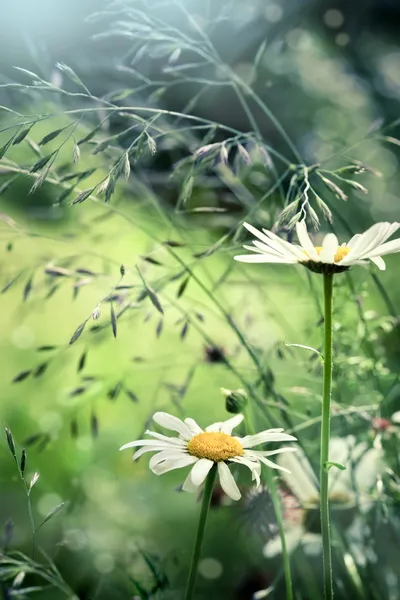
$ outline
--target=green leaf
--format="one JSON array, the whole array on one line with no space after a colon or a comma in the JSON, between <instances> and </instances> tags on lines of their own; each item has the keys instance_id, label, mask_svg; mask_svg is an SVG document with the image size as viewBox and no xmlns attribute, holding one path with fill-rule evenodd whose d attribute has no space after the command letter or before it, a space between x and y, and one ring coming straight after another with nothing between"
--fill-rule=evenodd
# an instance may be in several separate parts
<instances>
[{"instance_id":1,"label":"green leaf","mask_svg":"<svg viewBox=\"0 0 400 600\"><path fill-rule=\"evenodd\" d=\"M137 270L145 288L145 289L142 294L140 294L138 301L139 301L147 296L149 297L154 307L163 315L164 313L162 306L154 290L149 286L148 286L143 277L138 267L137 266Z\"/></svg>"},{"instance_id":2,"label":"green leaf","mask_svg":"<svg viewBox=\"0 0 400 600\"><path fill-rule=\"evenodd\" d=\"M51 510L45 517L39 526L36 528L35 533L48 521L54 516L64 507L65 503L66 502L62 502Z\"/></svg>"},{"instance_id":3,"label":"green leaf","mask_svg":"<svg viewBox=\"0 0 400 600\"><path fill-rule=\"evenodd\" d=\"M304 349L312 352L316 354L320 357L321 361L324 362L324 358L322 354L316 349L312 347L300 344L289 344L285 343L285 346L288 347L296 347Z\"/></svg>"},{"instance_id":4,"label":"green leaf","mask_svg":"<svg viewBox=\"0 0 400 600\"><path fill-rule=\"evenodd\" d=\"M22 450L20 462L20 470L22 474L24 474L26 466L26 451L24 447Z\"/></svg>"},{"instance_id":5,"label":"green leaf","mask_svg":"<svg viewBox=\"0 0 400 600\"><path fill-rule=\"evenodd\" d=\"M20 132L13 140L12 145L16 145L22 142L28 134L30 131L33 125L30 126Z\"/></svg>"},{"instance_id":6,"label":"green leaf","mask_svg":"<svg viewBox=\"0 0 400 600\"><path fill-rule=\"evenodd\" d=\"M107 204L110 200L115 190L115 183L116 183L114 174L110 172L109 180L107 186L105 190L105 201Z\"/></svg>"},{"instance_id":7,"label":"green leaf","mask_svg":"<svg viewBox=\"0 0 400 600\"><path fill-rule=\"evenodd\" d=\"M16 375L13 379L12 382L15 383L23 381L27 378L28 378L32 371L30 370L25 370Z\"/></svg>"},{"instance_id":8,"label":"green leaf","mask_svg":"<svg viewBox=\"0 0 400 600\"><path fill-rule=\"evenodd\" d=\"M2 289L0 293L2 294L6 292L9 288L10 289L13 284L18 280L21 275L21 273L18 273L15 277L8 281Z\"/></svg>"},{"instance_id":9,"label":"green leaf","mask_svg":"<svg viewBox=\"0 0 400 600\"><path fill-rule=\"evenodd\" d=\"M16 459L16 453L14 440L11 431L7 428L5 428L5 433L8 445L11 452L14 458Z\"/></svg>"},{"instance_id":10,"label":"green leaf","mask_svg":"<svg viewBox=\"0 0 400 600\"><path fill-rule=\"evenodd\" d=\"M64 63L56 63L56 67L65 74L66 74L69 79L75 83L80 86L89 94L90 94L89 90L87 88L73 69Z\"/></svg>"},{"instance_id":11,"label":"green leaf","mask_svg":"<svg viewBox=\"0 0 400 600\"><path fill-rule=\"evenodd\" d=\"M125 388L124 390L126 394L129 398L132 401L136 403L140 402L137 396L132 390Z\"/></svg>"},{"instance_id":12,"label":"green leaf","mask_svg":"<svg viewBox=\"0 0 400 600\"><path fill-rule=\"evenodd\" d=\"M129 156L128 153L125 153L124 158L124 176L126 181L128 181L130 174L131 167L130 166Z\"/></svg>"},{"instance_id":13,"label":"green leaf","mask_svg":"<svg viewBox=\"0 0 400 600\"><path fill-rule=\"evenodd\" d=\"M18 134L18 130L0 149L0 159L3 158L6 153L11 146L17 138Z\"/></svg>"},{"instance_id":14,"label":"green leaf","mask_svg":"<svg viewBox=\"0 0 400 600\"><path fill-rule=\"evenodd\" d=\"M37 472L35 472L31 480L30 485L28 491L28 496L29 496L34 485L35 485L39 478L39 473Z\"/></svg>"},{"instance_id":15,"label":"green leaf","mask_svg":"<svg viewBox=\"0 0 400 600\"><path fill-rule=\"evenodd\" d=\"M177 294L177 298L180 298L183 294L185 291L190 279L190 275L189 275L182 281L178 289Z\"/></svg>"},{"instance_id":16,"label":"green leaf","mask_svg":"<svg viewBox=\"0 0 400 600\"><path fill-rule=\"evenodd\" d=\"M110 400L116 400L118 397L122 389L122 383L120 382L118 382L114 387L108 391L107 396Z\"/></svg>"},{"instance_id":17,"label":"green leaf","mask_svg":"<svg viewBox=\"0 0 400 600\"><path fill-rule=\"evenodd\" d=\"M97 132L101 130L104 122L109 118L107 117L104 119L95 127L85 136L79 140L78 139L77 145L79 146L89 141L95 136Z\"/></svg>"},{"instance_id":18,"label":"green leaf","mask_svg":"<svg viewBox=\"0 0 400 600\"><path fill-rule=\"evenodd\" d=\"M77 372L81 372L84 368L86 361L87 352L85 350L80 357L79 362L78 360Z\"/></svg>"},{"instance_id":19,"label":"green leaf","mask_svg":"<svg viewBox=\"0 0 400 600\"><path fill-rule=\"evenodd\" d=\"M111 320L111 324L114 337L115 339L117 336L117 320L113 304L112 302L110 305Z\"/></svg>"},{"instance_id":20,"label":"green leaf","mask_svg":"<svg viewBox=\"0 0 400 600\"><path fill-rule=\"evenodd\" d=\"M147 141L149 150L152 155L155 155L157 148L155 140L147 133Z\"/></svg>"},{"instance_id":21,"label":"green leaf","mask_svg":"<svg viewBox=\"0 0 400 600\"><path fill-rule=\"evenodd\" d=\"M95 190L95 186L91 188L89 188L81 192L71 203L73 205L80 203L81 203L87 199L92 193Z\"/></svg>"},{"instance_id":22,"label":"green leaf","mask_svg":"<svg viewBox=\"0 0 400 600\"><path fill-rule=\"evenodd\" d=\"M33 377L37 378L38 377L39 377L45 373L47 369L49 364L48 362L44 362L44 363L39 364L36 368L33 373Z\"/></svg>"},{"instance_id":23,"label":"green leaf","mask_svg":"<svg viewBox=\"0 0 400 600\"><path fill-rule=\"evenodd\" d=\"M92 412L91 417L90 423L91 429L91 434L93 438L97 438L98 437L99 429L99 422L96 414Z\"/></svg>"},{"instance_id":24,"label":"green leaf","mask_svg":"<svg viewBox=\"0 0 400 600\"><path fill-rule=\"evenodd\" d=\"M147 286L146 287L147 295L148 295L154 307L163 315L164 311L160 302L155 292L151 287Z\"/></svg>"},{"instance_id":25,"label":"green leaf","mask_svg":"<svg viewBox=\"0 0 400 600\"><path fill-rule=\"evenodd\" d=\"M24 288L23 295L23 299L25 302L28 298L32 289L32 283L33 277L30 277Z\"/></svg>"},{"instance_id":26,"label":"green leaf","mask_svg":"<svg viewBox=\"0 0 400 600\"><path fill-rule=\"evenodd\" d=\"M14 68L22 73L23 73L33 78L34 80L41 81L41 78L35 73L24 68L15 66Z\"/></svg>"},{"instance_id":27,"label":"green leaf","mask_svg":"<svg viewBox=\"0 0 400 600\"><path fill-rule=\"evenodd\" d=\"M330 468L334 467L342 471L346 470L346 466L340 463L331 461L328 461L324 463L324 468L327 473L330 469Z\"/></svg>"},{"instance_id":28,"label":"green leaf","mask_svg":"<svg viewBox=\"0 0 400 600\"><path fill-rule=\"evenodd\" d=\"M192 194L193 190L194 178L193 176L189 176L184 183L183 186L181 193L178 200L178 207L183 206L185 206L187 202L190 198Z\"/></svg>"},{"instance_id":29,"label":"green leaf","mask_svg":"<svg viewBox=\"0 0 400 600\"><path fill-rule=\"evenodd\" d=\"M0 195L1 195L8 190L8 189L14 182L18 176L18 174L5 181L0 187Z\"/></svg>"},{"instance_id":30,"label":"green leaf","mask_svg":"<svg viewBox=\"0 0 400 600\"><path fill-rule=\"evenodd\" d=\"M71 345L76 342L76 341L81 335L86 325L88 319L85 320L85 321L78 326L74 333L69 342L69 345Z\"/></svg>"},{"instance_id":31,"label":"green leaf","mask_svg":"<svg viewBox=\"0 0 400 600\"><path fill-rule=\"evenodd\" d=\"M76 142L74 142L73 153L74 164L75 162L76 164L79 160L80 156L80 149Z\"/></svg>"},{"instance_id":32,"label":"green leaf","mask_svg":"<svg viewBox=\"0 0 400 600\"><path fill-rule=\"evenodd\" d=\"M53 156L54 156L55 152L52 153L42 158L34 164L30 170L30 173L35 173L45 166L46 166Z\"/></svg>"},{"instance_id":33,"label":"green leaf","mask_svg":"<svg viewBox=\"0 0 400 600\"><path fill-rule=\"evenodd\" d=\"M51 132L46 135L39 141L38 145L41 146L45 145L46 144L57 137L63 130L64 132L65 127L59 129Z\"/></svg>"}]
</instances>

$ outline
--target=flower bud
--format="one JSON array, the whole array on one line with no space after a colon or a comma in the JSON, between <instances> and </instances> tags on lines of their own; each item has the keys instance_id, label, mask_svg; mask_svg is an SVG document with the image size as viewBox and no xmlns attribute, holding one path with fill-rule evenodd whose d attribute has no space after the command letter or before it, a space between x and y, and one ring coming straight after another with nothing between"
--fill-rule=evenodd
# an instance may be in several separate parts
<instances>
[{"instance_id":1,"label":"flower bud","mask_svg":"<svg viewBox=\"0 0 400 600\"><path fill-rule=\"evenodd\" d=\"M235 414L241 413L245 408L248 402L248 398L246 392L242 389L231 390L223 388L221 388L221 392L225 397L225 405L227 412Z\"/></svg>"}]
</instances>

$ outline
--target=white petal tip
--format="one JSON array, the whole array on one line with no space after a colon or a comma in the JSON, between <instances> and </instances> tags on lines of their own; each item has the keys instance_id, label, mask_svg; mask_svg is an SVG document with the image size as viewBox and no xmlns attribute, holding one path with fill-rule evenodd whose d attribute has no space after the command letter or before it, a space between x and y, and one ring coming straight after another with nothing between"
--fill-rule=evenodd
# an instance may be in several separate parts
<instances>
[{"instance_id":1,"label":"white petal tip","mask_svg":"<svg viewBox=\"0 0 400 600\"><path fill-rule=\"evenodd\" d=\"M131 444L132 443L129 443L125 444L119 448L119 452L120 451L124 450L130 447L132 447Z\"/></svg>"}]
</instances>

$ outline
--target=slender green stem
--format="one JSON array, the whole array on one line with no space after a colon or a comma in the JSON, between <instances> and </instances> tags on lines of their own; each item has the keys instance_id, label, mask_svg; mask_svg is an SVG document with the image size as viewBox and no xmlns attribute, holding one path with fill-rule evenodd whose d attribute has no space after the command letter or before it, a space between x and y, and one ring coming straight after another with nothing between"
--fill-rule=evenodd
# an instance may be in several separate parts
<instances>
[{"instance_id":1,"label":"slender green stem","mask_svg":"<svg viewBox=\"0 0 400 600\"><path fill-rule=\"evenodd\" d=\"M273 506L278 527L278 530L281 542L282 550L282 557L285 581L286 589L286 600L293 600L293 592L290 562L290 557L287 549L281 504L279 498L275 479L272 472L268 467L264 467L264 471L266 478L268 488Z\"/></svg>"},{"instance_id":2,"label":"slender green stem","mask_svg":"<svg viewBox=\"0 0 400 600\"><path fill-rule=\"evenodd\" d=\"M197 531L188 578L184 600L191 600L194 592L198 566L207 518L210 505L213 487L217 471L217 464L214 464L206 478L204 488L201 508Z\"/></svg>"},{"instance_id":3,"label":"slender green stem","mask_svg":"<svg viewBox=\"0 0 400 600\"><path fill-rule=\"evenodd\" d=\"M36 531L30 497L30 491L19 462L15 453L14 458L20 478L25 490L27 501L28 512L29 520L31 528L32 542L32 559L35 560L35 535Z\"/></svg>"},{"instance_id":4,"label":"slender green stem","mask_svg":"<svg viewBox=\"0 0 400 600\"><path fill-rule=\"evenodd\" d=\"M279 498L276 482L273 473L270 468L266 467L263 468L275 515L277 522L282 549L282 558L286 589L286 600L293 600L293 591L290 562L290 557L287 549L284 526L281 504ZM246 409L245 416L245 421L247 432L251 435L255 433L255 432L249 412L249 408Z\"/></svg>"},{"instance_id":5,"label":"slender green stem","mask_svg":"<svg viewBox=\"0 0 400 600\"><path fill-rule=\"evenodd\" d=\"M332 600L333 596L332 567L330 533L329 503L328 490L328 482L329 474L327 464L329 460L330 424L330 410L332 386L332 306L333 274L324 274L324 330L325 334L324 347L323 399L322 404L321 435L320 468L320 505L321 525L323 552L324 590L324 596L325 600Z\"/></svg>"}]
</instances>

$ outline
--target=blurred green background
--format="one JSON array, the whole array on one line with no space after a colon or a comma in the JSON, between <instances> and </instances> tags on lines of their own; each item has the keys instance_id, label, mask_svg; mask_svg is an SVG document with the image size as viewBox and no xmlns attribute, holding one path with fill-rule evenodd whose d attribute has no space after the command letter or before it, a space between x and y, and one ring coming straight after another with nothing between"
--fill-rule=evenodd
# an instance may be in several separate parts
<instances>
[{"instance_id":1,"label":"blurred green background","mask_svg":"<svg viewBox=\"0 0 400 600\"><path fill-rule=\"evenodd\" d=\"M195 418L203 426L228 416L220 389L254 386L265 399L274 422L296 432L314 464L317 459L321 367L285 342L321 347L321 281L301 269L269 266L243 268L231 260L245 238L234 232L247 217L257 226L273 227L290 190L290 175L283 176L288 163L320 164L326 169L361 163L369 168L358 179L368 190L368 196L343 182L346 203L317 182L316 188L333 213L333 227L343 241L379 220L400 220L398 114L400 66L397 25L400 5L394 0L364 2L362 7L347 2L305 1L141 2L5 2L0 23L1 120L0 147L10 139L10 126L31 116L54 113L55 117L38 121L24 140L11 146L0 163L1 322L2 343L0 424L11 429L19 450L27 448L27 474L41 473L31 495L37 524L61 501L67 504L37 534L38 541L78 598L134 598L142 586L150 598L181 598L200 505L191 497L178 491L183 479L179 470L158 478L149 472L146 458L133 465L128 452L118 453L120 445L142 436L155 409ZM335 316L337 341L334 436L352 435L371 446L376 436L373 418L388 418L399 409L398 257L391 256L385 273L361 269L336 281ZM243 476L244 499L234 507L216 495L203 553L206 560L199 575L198 597L250 599L253 593L275 583L269 598L283 598L281 561L264 559L263 545L277 530L267 501L249 517L250 481ZM381 432L388 483L383 494L371 491L377 507L367 527L377 546L356 571L370 578L359 597L395 600L399 534L398 433ZM106 178L114 161L133 141L123 133L132 123L126 111L105 113L96 98L121 106L188 113L207 123L162 115L155 121L162 129L154 156L147 145L138 159L132 157L128 181L119 180L109 204L101 197L70 206L77 194ZM4 437L0 450L0 523L14 522L10 548L31 555L29 522L23 488ZM249 166L233 163L232 174L211 164L199 169L191 196L184 198L190 166L184 161L203 144L226 139L234 130L248 135ZM32 193L32 164L60 147L61 137L39 144L45 135L70 125L74 116L62 114L77 108L96 108L83 116L58 153L47 180ZM301 599L313 597L298 555L293 571ZM144 292L136 267L158 295L165 314L161 316ZM74 165L74 146L102 121L90 143L80 145L80 160ZM89 171L64 198L68 174ZM260 139L273 150L266 166L256 152ZM36 597L53 599L67 595L52 588L37 592ZM48 88L14 66L25 68L60 89ZM346 597L346 575L339 571L337 597ZM319 210L318 240L331 227ZM69 65L88 89L84 89L58 63ZM86 326L76 343L68 344L74 332L87 319ZM260 430L274 424L258 414ZM104 151L94 145L116 135ZM116 337L112 330L112 311L118 315ZM3 598L10 597L9 585L3 584ZM268 524L266 532L257 525L263 518ZM318 565L308 565L318 580ZM206 52L203 62L193 48ZM91 316L100 304L100 319Z\"/></svg>"}]
</instances>

